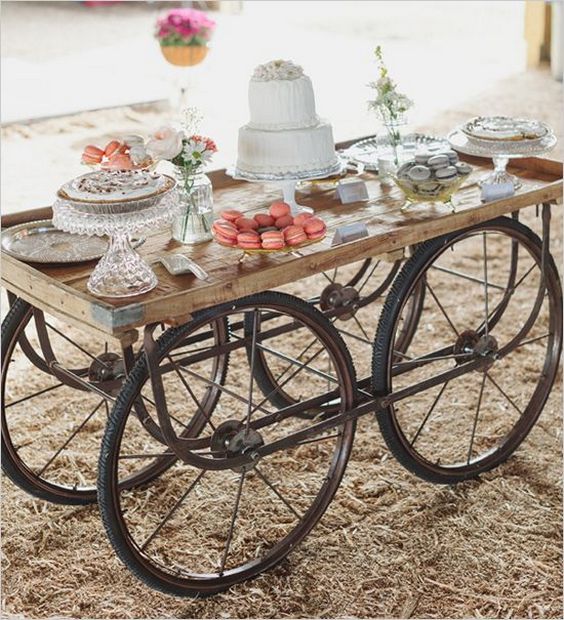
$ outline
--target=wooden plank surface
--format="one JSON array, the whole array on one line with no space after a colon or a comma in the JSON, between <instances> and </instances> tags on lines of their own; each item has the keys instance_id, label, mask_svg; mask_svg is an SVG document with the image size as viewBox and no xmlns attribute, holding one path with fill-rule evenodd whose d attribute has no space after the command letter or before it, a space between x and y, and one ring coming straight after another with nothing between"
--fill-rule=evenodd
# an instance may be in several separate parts
<instances>
[{"instance_id":1,"label":"wooden plank surface","mask_svg":"<svg viewBox=\"0 0 564 620\"><path fill-rule=\"evenodd\" d=\"M91 326L96 330L118 336L144 324L159 321L173 321L202 308L275 287L330 269L368 257L396 251L416 243L535 204L558 200L562 195L562 164L549 160L534 159L521 161L511 170L522 179L523 186L514 197L482 205L477 181L488 167L484 160L471 159L475 170L455 197L456 213L441 205L418 204L403 210L404 198L397 188L382 188L376 175L364 175L370 198L369 202L341 205L332 192L312 195L299 195L299 202L312 208L328 224L328 236L321 242L303 249L297 254L249 256L240 263L241 251L222 247L213 242L192 246L184 246L170 239L169 229L151 233L138 252L151 264L163 253L183 253L195 260L211 275L207 281L197 280L192 274L173 277L160 265L153 265L159 280L157 288L142 296L120 300L98 299L87 293L86 283L95 263L68 266L28 265L3 255L2 285L49 312L58 313ZM235 182L222 171L211 172L216 209L236 208L251 214L267 209L272 200L280 199L280 190L276 185ZM336 227L360 221L369 229L369 237L331 248L331 240Z\"/></svg>"}]
</instances>

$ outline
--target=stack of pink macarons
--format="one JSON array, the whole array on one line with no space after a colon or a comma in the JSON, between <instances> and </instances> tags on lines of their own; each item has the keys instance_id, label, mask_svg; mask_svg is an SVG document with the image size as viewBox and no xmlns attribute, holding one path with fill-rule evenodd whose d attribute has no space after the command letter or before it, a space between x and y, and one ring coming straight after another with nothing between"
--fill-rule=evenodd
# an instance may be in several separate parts
<instances>
[{"instance_id":1,"label":"stack of pink macarons","mask_svg":"<svg viewBox=\"0 0 564 620\"><path fill-rule=\"evenodd\" d=\"M287 247L297 247L307 242L324 238L326 231L326 224L319 218L307 213L302 213L293 218L289 204L282 202L274 202L270 207L268 213L259 213L250 218L235 210L225 210L220 213L221 218L213 223L212 230L216 240L221 244L246 249L282 250Z\"/></svg>"}]
</instances>

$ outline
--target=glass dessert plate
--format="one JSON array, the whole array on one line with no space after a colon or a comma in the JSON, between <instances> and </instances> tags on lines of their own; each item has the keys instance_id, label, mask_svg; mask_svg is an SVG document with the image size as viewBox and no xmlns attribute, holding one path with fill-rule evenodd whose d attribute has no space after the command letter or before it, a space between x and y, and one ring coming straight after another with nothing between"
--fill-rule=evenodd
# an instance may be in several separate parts
<instances>
[{"instance_id":1,"label":"glass dessert plate","mask_svg":"<svg viewBox=\"0 0 564 620\"><path fill-rule=\"evenodd\" d=\"M181 207L177 198L174 179L168 177L167 189L149 201L142 199L130 199L125 201L103 202L77 202L59 197L53 205L53 225L64 231L81 235L111 237L108 249L96 266L87 283L87 289L94 295L104 297L127 297L148 292L157 285L158 280L151 268L132 248L130 242L130 235L148 229L155 229L169 224L179 211Z\"/></svg>"},{"instance_id":2,"label":"glass dessert plate","mask_svg":"<svg viewBox=\"0 0 564 620\"><path fill-rule=\"evenodd\" d=\"M557 142L556 136L550 131L540 139L524 140L482 140L470 139L461 126L448 135L448 141L453 149L466 155L489 158L493 160L494 170L480 180L479 185L489 184L512 183L516 190L520 187L521 183L518 177L507 172L507 165L510 159L514 158L535 157L545 154L554 148Z\"/></svg>"},{"instance_id":3,"label":"glass dessert plate","mask_svg":"<svg viewBox=\"0 0 564 620\"><path fill-rule=\"evenodd\" d=\"M384 135L380 136L375 136L363 139L357 142L340 152L340 156L355 164L363 166L364 170L372 172L378 172L378 159L389 153L391 148L389 136ZM402 145L402 150L405 155L406 159L411 159L418 150L424 149L433 152L443 150L450 148L447 139L418 133L413 133L403 136Z\"/></svg>"}]
</instances>

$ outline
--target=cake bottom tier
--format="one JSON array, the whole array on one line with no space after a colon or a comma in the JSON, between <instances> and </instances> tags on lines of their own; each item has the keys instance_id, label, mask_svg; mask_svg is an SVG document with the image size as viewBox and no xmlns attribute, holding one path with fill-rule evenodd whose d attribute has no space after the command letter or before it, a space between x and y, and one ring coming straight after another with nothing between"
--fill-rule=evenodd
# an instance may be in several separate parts
<instances>
[{"instance_id":1,"label":"cake bottom tier","mask_svg":"<svg viewBox=\"0 0 564 620\"><path fill-rule=\"evenodd\" d=\"M237 169L243 173L252 174L261 174L267 173L280 175L298 173L302 176L308 172L314 172L326 169L336 164L337 160L335 151L331 124L322 121L317 126L299 129L279 131L268 131L256 129L246 126L241 127L239 131Z\"/></svg>"}]
</instances>

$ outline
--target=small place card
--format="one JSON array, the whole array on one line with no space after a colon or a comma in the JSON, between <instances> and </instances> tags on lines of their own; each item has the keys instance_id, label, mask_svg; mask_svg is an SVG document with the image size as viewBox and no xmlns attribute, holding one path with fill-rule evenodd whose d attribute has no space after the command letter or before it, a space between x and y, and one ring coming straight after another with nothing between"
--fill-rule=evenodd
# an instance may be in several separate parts
<instances>
[{"instance_id":1,"label":"small place card","mask_svg":"<svg viewBox=\"0 0 564 620\"><path fill-rule=\"evenodd\" d=\"M484 183L481 187L481 202L489 202L513 196L515 193L515 188L512 182L505 183Z\"/></svg>"},{"instance_id":2,"label":"small place card","mask_svg":"<svg viewBox=\"0 0 564 620\"><path fill-rule=\"evenodd\" d=\"M354 223L342 226L341 226L336 229L331 245L333 246L363 238L368 236L368 230L365 224L361 223Z\"/></svg>"},{"instance_id":3,"label":"small place card","mask_svg":"<svg viewBox=\"0 0 564 620\"><path fill-rule=\"evenodd\" d=\"M356 179L351 181L340 181L337 186L337 193L342 204L347 204L356 202L369 200L368 190L365 182L359 179Z\"/></svg>"}]
</instances>

